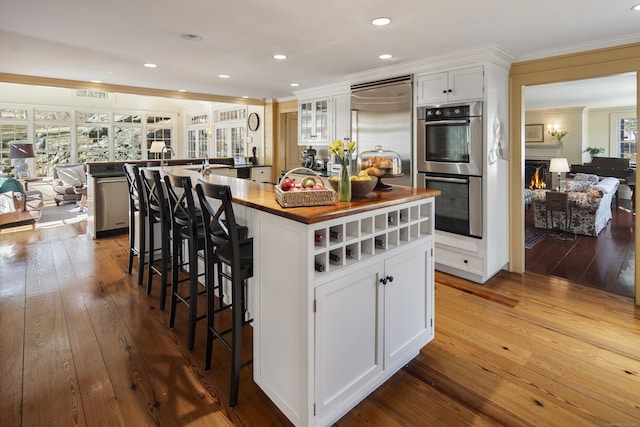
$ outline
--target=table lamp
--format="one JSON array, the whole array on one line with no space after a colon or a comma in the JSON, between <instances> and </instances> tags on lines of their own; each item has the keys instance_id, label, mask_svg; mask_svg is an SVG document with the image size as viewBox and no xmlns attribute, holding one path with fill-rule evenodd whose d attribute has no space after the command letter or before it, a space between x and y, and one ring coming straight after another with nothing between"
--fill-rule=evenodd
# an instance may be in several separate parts
<instances>
[{"instance_id":1,"label":"table lamp","mask_svg":"<svg viewBox=\"0 0 640 427\"><path fill-rule=\"evenodd\" d=\"M566 158L552 158L550 161L549 172L556 172L558 177L558 183L561 178L561 173L570 171L570 167Z\"/></svg>"},{"instance_id":2,"label":"table lamp","mask_svg":"<svg viewBox=\"0 0 640 427\"><path fill-rule=\"evenodd\" d=\"M154 140L156 141L153 141L149 150L149 152L154 153L161 153L161 163L160 165L162 169L164 165L164 155L165 151L171 150L171 148L165 145L164 141L158 140Z\"/></svg>"},{"instance_id":3,"label":"table lamp","mask_svg":"<svg viewBox=\"0 0 640 427\"><path fill-rule=\"evenodd\" d=\"M24 159L36 157L33 148L33 144L25 143L10 143L9 159L16 159L14 166L15 174L16 178L24 177L28 177L28 166Z\"/></svg>"}]
</instances>

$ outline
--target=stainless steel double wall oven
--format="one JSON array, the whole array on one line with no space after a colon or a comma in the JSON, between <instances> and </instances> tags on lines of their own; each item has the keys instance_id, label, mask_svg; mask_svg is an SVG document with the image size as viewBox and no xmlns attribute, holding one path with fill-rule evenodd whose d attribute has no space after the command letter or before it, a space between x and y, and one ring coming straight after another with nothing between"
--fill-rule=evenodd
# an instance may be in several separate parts
<instances>
[{"instance_id":1,"label":"stainless steel double wall oven","mask_svg":"<svg viewBox=\"0 0 640 427\"><path fill-rule=\"evenodd\" d=\"M435 229L471 237L482 238L482 195L483 153L483 105L481 101L463 104L419 107L417 111L417 154L418 186L440 190L442 195L437 199L435 209Z\"/></svg>"}]
</instances>

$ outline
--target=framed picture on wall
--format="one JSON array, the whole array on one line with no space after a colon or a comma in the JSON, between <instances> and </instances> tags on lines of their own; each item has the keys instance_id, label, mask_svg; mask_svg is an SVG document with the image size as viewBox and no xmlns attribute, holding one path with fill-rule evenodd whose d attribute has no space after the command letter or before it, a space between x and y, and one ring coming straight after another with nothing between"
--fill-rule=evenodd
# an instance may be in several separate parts
<instances>
[{"instance_id":1,"label":"framed picture on wall","mask_svg":"<svg viewBox=\"0 0 640 427\"><path fill-rule=\"evenodd\" d=\"M525 126L525 130L524 137L526 143L540 143L544 142L544 124L530 124Z\"/></svg>"}]
</instances>

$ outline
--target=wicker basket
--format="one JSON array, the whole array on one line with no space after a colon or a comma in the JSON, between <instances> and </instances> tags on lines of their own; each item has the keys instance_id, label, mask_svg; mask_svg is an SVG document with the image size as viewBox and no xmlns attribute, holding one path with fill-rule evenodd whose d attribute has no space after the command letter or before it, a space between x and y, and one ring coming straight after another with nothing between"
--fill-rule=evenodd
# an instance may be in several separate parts
<instances>
[{"instance_id":1,"label":"wicker basket","mask_svg":"<svg viewBox=\"0 0 640 427\"><path fill-rule=\"evenodd\" d=\"M310 206L314 206L333 205L334 192L329 189L325 190L302 191L286 192L282 190L279 185L275 185L275 194L276 200L282 207L287 208ZM329 188L323 179L313 170L301 167L299 168L295 168L286 173L280 182L289 176L288 175L297 171L302 171L309 172L313 175L327 188Z\"/></svg>"}]
</instances>

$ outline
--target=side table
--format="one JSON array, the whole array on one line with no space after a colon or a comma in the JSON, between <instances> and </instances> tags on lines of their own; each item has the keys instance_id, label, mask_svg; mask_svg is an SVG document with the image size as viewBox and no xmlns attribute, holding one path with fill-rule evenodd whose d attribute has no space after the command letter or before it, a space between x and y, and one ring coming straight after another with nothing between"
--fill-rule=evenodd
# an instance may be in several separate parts
<instances>
[{"instance_id":1,"label":"side table","mask_svg":"<svg viewBox=\"0 0 640 427\"><path fill-rule=\"evenodd\" d=\"M564 212L565 216L565 225L564 232L568 231L568 226L570 222L571 212L568 199L568 194L566 193L555 191L547 191L545 200L546 202L545 227L548 228L548 219L549 213L551 213L552 229L553 227L553 212Z\"/></svg>"},{"instance_id":2,"label":"side table","mask_svg":"<svg viewBox=\"0 0 640 427\"><path fill-rule=\"evenodd\" d=\"M19 180L23 185L25 191L29 191L28 187L30 182L40 182L44 179L41 177L33 177L31 178L20 178Z\"/></svg>"},{"instance_id":3,"label":"side table","mask_svg":"<svg viewBox=\"0 0 640 427\"><path fill-rule=\"evenodd\" d=\"M86 212L87 210L87 187L83 185L84 186L74 187L74 193L81 195L81 198L78 204L78 208L79 212Z\"/></svg>"}]
</instances>

